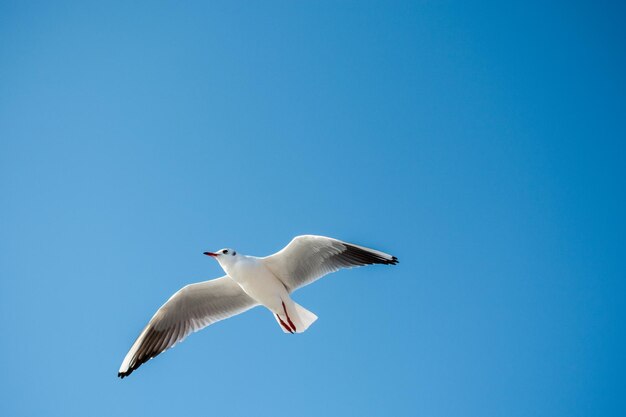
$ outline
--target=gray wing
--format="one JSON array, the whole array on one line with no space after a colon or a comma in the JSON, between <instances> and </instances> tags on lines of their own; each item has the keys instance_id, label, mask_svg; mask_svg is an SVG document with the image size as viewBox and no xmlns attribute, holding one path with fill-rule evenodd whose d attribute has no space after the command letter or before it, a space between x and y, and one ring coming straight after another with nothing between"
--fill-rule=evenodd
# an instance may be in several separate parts
<instances>
[{"instance_id":1,"label":"gray wing","mask_svg":"<svg viewBox=\"0 0 626 417\"><path fill-rule=\"evenodd\" d=\"M268 267L285 285L290 293L301 287L309 284L329 273L345 268L374 264L396 265L399 260L394 256L378 251L327 237L310 235L297 236L284 248L280 251L263 259Z\"/></svg>"},{"instance_id":2,"label":"gray wing","mask_svg":"<svg viewBox=\"0 0 626 417\"><path fill-rule=\"evenodd\" d=\"M227 275L213 280L187 285L173 295L154 315L132 346L123 361L118 373L119 377L123 378L129 375L142 364L183 340L190 334L218 321L237 315L257 305L257 302L250 297Z\"/></svg>"}]
</instances>

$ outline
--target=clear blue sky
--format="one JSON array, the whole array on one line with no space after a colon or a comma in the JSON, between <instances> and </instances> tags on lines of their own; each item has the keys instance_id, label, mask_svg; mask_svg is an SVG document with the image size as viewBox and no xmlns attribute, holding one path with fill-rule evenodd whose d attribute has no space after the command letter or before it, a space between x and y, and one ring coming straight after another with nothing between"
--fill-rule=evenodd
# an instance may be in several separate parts
<instances>
[{"instance_id":1,"label":"clear blue sky","mask_svg":"<svg viewBox=\"0 0 626 417\"><path fill-rule=\"evenodd\" d=\"M626 195L626 86L625 9L612 2L392 2L5 2L0 9L0 416L270 415L275 416L624 416L624 360ZM294 299L320 317L304 335L284 335L268 311L257 309L199 332L121 381L115 373L135 337L157 308L182 285L221 276L219 266L201 252L229 246L247 254L264 255L278 250L297 234L322 234L387 251L401 258L398 267L372 267L340 272L296 293Z\"/></svg>"}]
</instances>

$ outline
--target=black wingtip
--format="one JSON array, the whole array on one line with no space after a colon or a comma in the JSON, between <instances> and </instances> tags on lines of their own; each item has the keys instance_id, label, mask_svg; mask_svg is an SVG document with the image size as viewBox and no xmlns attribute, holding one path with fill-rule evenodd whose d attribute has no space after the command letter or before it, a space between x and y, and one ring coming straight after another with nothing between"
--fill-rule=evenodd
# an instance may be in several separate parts
<instances>
[{"instance_id":1,"label":"black wingtip","mask_svg":"<svg viewBox=\"0 0 626 417\"><path fill-rule=\"evenodd\" d=\"M345 244L347 250L342 254L356 263L354 264L361 265L381 264L388 265L395 265L399 262L397 257L393 256L389 259L386 254L383 254L377 251L376 252L349 244Z\"/></svg>"}]
</instances>

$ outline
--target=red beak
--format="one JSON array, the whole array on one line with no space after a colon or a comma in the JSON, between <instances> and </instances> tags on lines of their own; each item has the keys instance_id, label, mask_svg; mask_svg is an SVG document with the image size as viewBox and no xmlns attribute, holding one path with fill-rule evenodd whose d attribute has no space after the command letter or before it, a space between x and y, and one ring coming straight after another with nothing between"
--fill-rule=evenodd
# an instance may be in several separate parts
<instances>
[{"instance_id":1,"label":"red beak","mask_svg":"<svg viewBox=\"0 0 626 417\"><path fill-rule=\"evenodd\" d=\"M211 252L205 252L202 254L213 257L217 257L218 255L218 254Z\"/></svg>"}]
</instances>

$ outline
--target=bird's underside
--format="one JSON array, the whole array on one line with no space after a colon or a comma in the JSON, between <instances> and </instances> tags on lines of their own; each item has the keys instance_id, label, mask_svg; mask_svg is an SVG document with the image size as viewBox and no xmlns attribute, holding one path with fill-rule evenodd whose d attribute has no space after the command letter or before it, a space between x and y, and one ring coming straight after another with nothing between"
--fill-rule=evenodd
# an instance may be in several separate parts
<instances>
[{"instance_id":1,"label":"bird's underside","mask_svg":"<svg viewBox=\"0 0 626 417\"><path fill-rule=\"evenodd\" d=\"M271 310L284 333L298 333L304 331L318 317L291 300L289 294L301 287L309 284L327 274L341 269L374 264L396 265L398 258L379 251L320 236L305 235L294 238L285 248L273 255L263 258L247 257L225 249L219 253L205 253L216 257L221 266L234 276L227 275L213 280L187 285L176 293L157 311L131 347L120 368L118 376L123 378L129 375L142 364L185 339L190 334L216 322L244 312L261 304ZM259 274L271 275L270 281L257 281L264 286L255 288L256 280L243 281L238 274L241 270L238 265L249 264L246 269L248 275L256 276L254 268L258 268ZM268 306L266 298L253 298L271 288L276 283L277 302Z\"/></svg>"}]
</instances>

